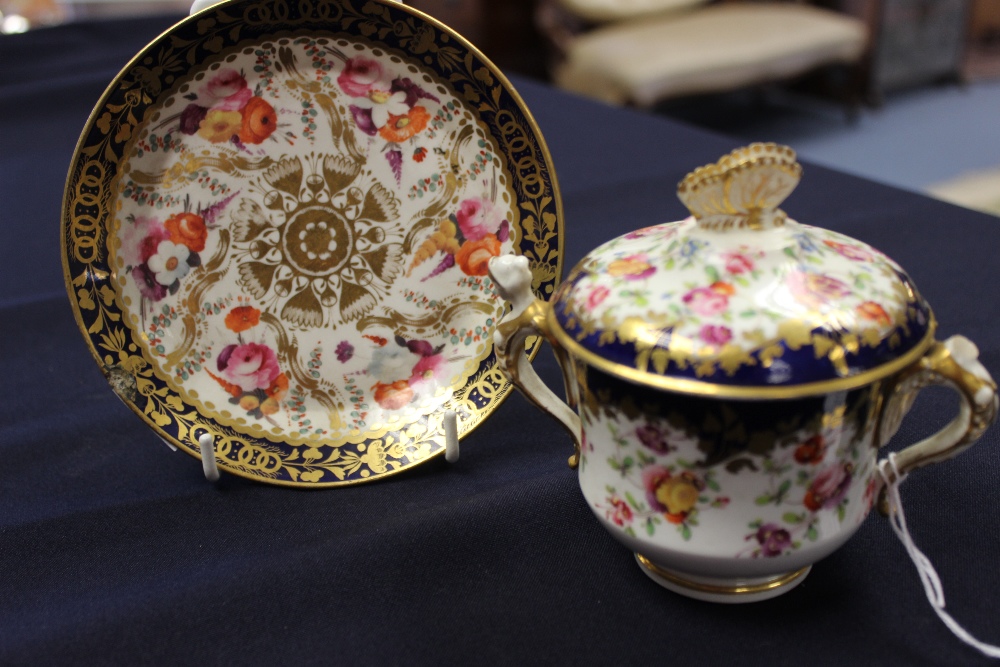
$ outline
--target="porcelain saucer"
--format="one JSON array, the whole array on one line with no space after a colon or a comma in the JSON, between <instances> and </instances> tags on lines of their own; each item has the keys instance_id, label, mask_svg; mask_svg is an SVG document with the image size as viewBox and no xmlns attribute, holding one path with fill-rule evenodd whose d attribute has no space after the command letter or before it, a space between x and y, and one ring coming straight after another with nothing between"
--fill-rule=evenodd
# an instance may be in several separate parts
<instances>
[{"instance_id":1,"label":"porcelain saucer","mask_svg":"<svg viewBox=\"0 0 1000 667\"><path fill-rule=\"evenodd\" d=\"M502 74L465 40L435 20L394 2L224 2L179 23L144 49L112 83L85 128L71 166L64 203L63 242L65 277L80 328L116 393L163 438L197 457L199 435L212 433L221 468L270 483L317 486L345 484L378 478L411 467L444 451L443 411L458 412L460 438L488 416L510 390L493 356L492 332L504 309L485 270L491 256L520 253L530 259L535 293L547 298L559 280L562 259L561 206L550 156L525 105Z\"/></svg>"}]
</instances>

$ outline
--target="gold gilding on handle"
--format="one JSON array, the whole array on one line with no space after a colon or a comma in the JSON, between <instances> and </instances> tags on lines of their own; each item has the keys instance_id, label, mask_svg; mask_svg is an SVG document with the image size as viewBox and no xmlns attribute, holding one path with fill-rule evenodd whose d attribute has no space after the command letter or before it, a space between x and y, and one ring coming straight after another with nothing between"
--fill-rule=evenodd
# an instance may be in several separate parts
<instances>
[{"instance_id":1,"label":"gold gilding on handle","mask_svg":"<svg viewBox=\"0 0 1000 667\"><path fill-rule=\"evenodd\" d=\"M904 475L917 468L951 458L977 440L996 417L998 410L997 384L989 377L982 377L972 372L960 363L945 343L935 342L918 362L900 374L884 393L885 399L879 425L876 431L874 445L879 446L885 444L896 430L921 389L935 385L951 386L959 392L970 412L968 425L964 432L954 443L944 450L930 450L909 460L900 457L899 472Z\"/></svg>"}]
</instances>

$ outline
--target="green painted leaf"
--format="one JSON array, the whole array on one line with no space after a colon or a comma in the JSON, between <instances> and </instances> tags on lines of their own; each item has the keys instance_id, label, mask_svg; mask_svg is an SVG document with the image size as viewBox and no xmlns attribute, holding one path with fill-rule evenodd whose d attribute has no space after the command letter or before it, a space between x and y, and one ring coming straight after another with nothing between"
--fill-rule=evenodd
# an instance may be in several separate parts
<instances>
[{"instance_id":1,"label":"green painted leaf","mask_svg":"<svg viewBox=\"0 0 1000 667\"><path fill-rule=\"evenodd\" d=\"M641 506L632 495L630 492L625 492L625 498L630 506L637 510L641 510Z\"/></svg>"}]
</instances>

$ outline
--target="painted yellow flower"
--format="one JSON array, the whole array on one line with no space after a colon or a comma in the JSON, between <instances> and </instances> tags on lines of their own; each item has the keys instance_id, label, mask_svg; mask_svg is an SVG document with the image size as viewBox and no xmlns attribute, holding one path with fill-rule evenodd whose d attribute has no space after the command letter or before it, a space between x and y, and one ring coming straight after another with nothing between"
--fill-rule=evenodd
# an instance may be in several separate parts
<instances>
[{"instance_id":1,"label":"painted yellow flower","mask_svg":"<svg viewBox=\"0 0 1000 667\"><path fill-rule=\"evenodd\" d=\"M669 514L680 515L690 511L696 505L699 495L699 490L694 481L682 475L673 477L663 481L656 489L656 497L662 505L666 507Z\"/></svg>"},{"instance_id":2,"label":"painted yellow flower","mask_svg":"<svg viewBox=\"0 0 1000 667\"><path fill-rule=\"evenodd\" d=\"M647 260L645 255L640 254L624 257L616 260L610 263L607 268L607 273L615 277L620 277L630 280L637 280L646 278L653 274L656 269Z\"/></svg>"},{"instance_id":3,"label":"painted yellow flower","mask_svg":"<svg viewBox=\"0 0 1000 667\"><path fill-rule=\"evenodd\" d=\"M233 136L238 134L242 127L243 119L240 111L225 111L214 109L209 111L199 125L197 134L211 143L229 142Z\"/></svg>"}]
</instances>

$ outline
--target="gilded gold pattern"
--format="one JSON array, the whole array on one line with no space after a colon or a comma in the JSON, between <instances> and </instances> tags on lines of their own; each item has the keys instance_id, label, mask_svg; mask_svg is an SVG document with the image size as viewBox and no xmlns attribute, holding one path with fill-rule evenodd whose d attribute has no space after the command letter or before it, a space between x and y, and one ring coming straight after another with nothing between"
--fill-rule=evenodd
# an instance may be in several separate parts
<instances>
[{"instance_id":1,"label":"gilded gold pattern","mask_svg":"<svg viewBox=\"0 0 1000 667\"><path fill-rule=\"evenodd\" d=\"M680 576L671 571L659 566L645 556L637 553L636 558L640 565L659 577L674 585L702 593L737 596L742 595L758 594L797 583L800 579L807 575L812 566L807 566L795 571L776 576L759 583L739 585L717 585L700 582Z\"/></svg>"},{"instance_id":2,"label":"gilded gold pattern","mask_svg":"<svg viewBox=\"0 0 1000 667\"><path fill-rule=\"evenodd\" d=\"M564 331L550 311L549 327L555 341L572 356L610 375L638 384L665 390L696 395L743 399L771 399L798 398L848 390L859 387L889 376L917 361L934 342L936 323L932 318L924 338L907 352L887 363L855 375L796 385L774 386L752 386L730 385L675 376L657 375L612 361L589 350Z\"/></svg>"},{"instance_id":3,"label":"gilded gold pattern","mask_svg":"<svg viewBox=\"0 0 1000 667\"><path fill-rule=\"evenodd\" d=\"M390 4L367 2L360 8L348 0L304 3L279 1L237 2L211 8L185 21L144 49L112 83L94 110L80 140L69 174L63 208L64 273L79 325L113 387L126 403L161 435L197 456L197 436L206 431L215 435L222 465L235 473L280 484L326 485L357 482L401 470L443 451L443 432L439 415L397 428L388 427L352 449L324 443L288 449L221 423L212 423L178 396L176 388L158 374L143 356L144 335L122 320L117 281L108 269L107 229L116 208L113 199L120 185L122 161L143 126L143 112L162 94L172 89L190 68L203 63L241 41L277 37L298 26L313 31L319 26L358 35L386 45L434 70L444 84L472 106L500 144L521 217L512 231L521 252L530 258L536 291L550 295L560 274L562 251L559 230L562 211L550 157L525 106L504 77L466 42L430 17ZM469 432L496 407L510 388L490 354L448 404L459 412L461 435ZM273 160L190 155L179 171L189 170L215 159L213 166L227 172L261 172L273 166ZM181 173L132 174L135 179L157 184L177 178ZM312 94L321 107L331 102L311 81L295 84ZM425 212L429 218L442 213L432 205ZM293 367L290 372L301 382L306 374ZM357 155L356 147L346 144L347 155ZM448 203L443 196L436 207L442 209ZM330 405L332 414L341 406ZM211 271L211 260L203 268Z\"/></svg>"}]
</instances>

